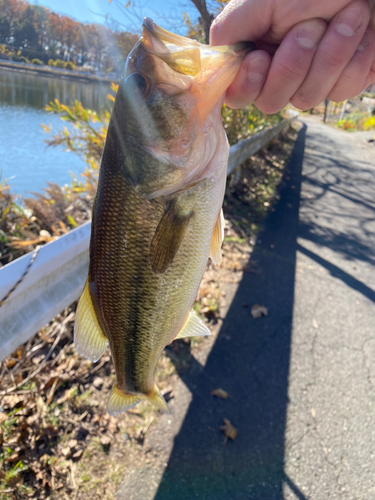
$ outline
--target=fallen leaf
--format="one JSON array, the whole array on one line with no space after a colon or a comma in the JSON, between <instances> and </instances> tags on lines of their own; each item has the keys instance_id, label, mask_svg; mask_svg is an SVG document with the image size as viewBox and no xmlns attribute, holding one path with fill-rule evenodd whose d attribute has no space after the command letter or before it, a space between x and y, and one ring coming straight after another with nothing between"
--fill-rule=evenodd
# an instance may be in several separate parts
<instances>
[{"instance_id":1,"label":"fallen leaf","mask_svg":"<svg viewBox=\"0 0 375 500\"><path fill-rule=\"evenodd\" d=\"M17 395L8 395L10 396L6 396L3 401L4 405L4 407L6 406L11 410L15 408L15 406L20 404L21 400L21 398Z\"/></svg>"},{"instance_id":2,"label":"fallen leaf","mask_svg":"<svg viewBox=\"0 0 375 500\"><path fill-rule=\"evenodd\" d=\"M96 377L93 382L94 387L97 389L101 389L104 383L104 380L100 377Z\"/></svg>"},{"instance_id":3,"label":"fallen leaf","mask_svg":"<svg viewBox=\"0 0 375 500\"><path fill-rule=\"evenodd\" d=\"M39 396L36 403L37 411L37 413L41 416L43 416L46 412L46 405L42 397L40 396Z\"/></svg>"},{"instance_id":4,"label":"fallen leaf","mask_svg":"<svg viewBox=\"0 0 375 500\"><path fill-rule=\"evenodd\" d=\"M102 436L100 439L100 444L101 442L102 446L109 446L111 441L110 437L106 436Z\"/></svg>"},{"instance_id":5,"label":"fallen leaf","mask_svg":"<svg viewBox=\"0 0 375 500\"><path fill-rule=\"evenodd\" d=\"M216 389L215 389L210 392L211 395L223 399L227 399L228 395L228 393L224 390L220 388Z\"/></svg>"},{"instance_id":6,"label":"fallen leaf","mask_svg":"<svg viewBox=\"0 0 375 500\"><path fill-rule=\"evenodd\" d=\"M220 429L224 434L227 437L225 438L229 438L232 440L236 439L238 433L236 429L231 423L228 419L224 418L223 421L224 421L224 425L220 427Z\"/></svg>"},{"instance_id":7,"label":"fallen leaf","mask_svg":"<svg viewBox=\"0 0 375 500\"><path fill-rule=\"evenodd\" d=\"M113 434L117 432L118 430L118 421L115 417L111 417L111 418L108 425L108 431L112 433Z\"/></svg>"},{"instance_id":8,"label":"fallen leaf","mask_svg":"<svg viewBox=\"0 0 375 500\"><path fill-rule=\"evenodd\" d=\"M14 462L19 460L19 453L17 452L13 453L12 454L12 455L6 457L5 460L9 462Z\"/></svg>"},{"instance_id":9,"label":"fallen leaf","mask_svg":"<svg viewBox=\"0 0 375 500\"><path fill-rule=\"evenodd\" d=\"M68 447L72 449L76 448L76 447L78 443L79 442L75 439L72 439L68 441Z\"/></svg>"},{"instance_id":10,"label":"fallen leaf","mask_svg":"<svg viewBox=\"0 0 375 500\"><path fill-rule=\"evenodd\" d=\"M79 460L77 459L81 458L82 454L83 454L83 450L81 450L83 449L79 450L73 454L72 458L76 460Z\"/></svg>"},{"instance_id":11,"label":"fallen leaf","mask_svg":"<svg viewBox=\"0 0 375 500\"><path fill-rule=\"evenodd\" d=\"M7 414L3 412L0 412L0 425L4 423L7 419Z\"/></svg>"},{"instance_id":12,"label":"fallen leaf","mask_svg":"<svg viewBox=\"0 0 375 500\"><path fill-rule=\"evenodd\" d=\"M13 358L11 359L7 362L6 367L9 369L13 367L17 364L18 360Z\"/></svg>"},{"instance_id":13,"label":"fallen leaf","mask_svg":"<svg viewBox=\"0 0 375 500\"><path fill-rule=\"evenodd\" d=\"M56 402L57 405L65 403L68 400L75 389L75 386L74 386L69 389L65 390L63 394Z\"/></svg>"},{"instance_id":14,"label":"fallen leaf","mask_svg":"<svg viewBox=\"0 0 375 500\"><path fill-rule=\"evenodd\" d=\"M253 317L254 318L259 318L263 316L267 316L268 314L268 310L265 306L261 306L257 304L256 304L252 306L251 310L251 314Z\"/></svg>"},{"instance_id":15,"label":"fallen leaf","mask_svg":"<svg viewBox=\"0 0 375 500\"><path fill-rule=\"evenodd\" d=\"M166 401L167 402L174 398L173 392L173 388L171 387L167 387L161 391L161 393Z\"/></svg>"}]
</instances>

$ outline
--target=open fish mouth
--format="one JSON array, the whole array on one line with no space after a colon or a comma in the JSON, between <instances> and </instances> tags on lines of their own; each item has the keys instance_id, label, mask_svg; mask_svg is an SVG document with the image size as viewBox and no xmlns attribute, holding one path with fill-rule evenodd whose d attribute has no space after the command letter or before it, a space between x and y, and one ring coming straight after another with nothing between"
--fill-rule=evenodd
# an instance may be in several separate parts
<instances>
[{"instance_id":1,"label":"open fish mouth","mask_svg":"<svg viewBox=\"0 0 375 500\"><path fill-rule=\"evenodd\" d=\"M195 76L202 72L215 58L215 65L225 64L230 59L237 59L238 55L244 51L249 52L255 49L255 45L251 42L241 42L231 46L218 46L212 47L200 43L195 40L191 39L169 32L157 25L154 21L149 18L145 18L143 24L143 29L141 42L147 52L152 53L168 64L176 72L186 75Z\"/></svg>"}]
</instances>

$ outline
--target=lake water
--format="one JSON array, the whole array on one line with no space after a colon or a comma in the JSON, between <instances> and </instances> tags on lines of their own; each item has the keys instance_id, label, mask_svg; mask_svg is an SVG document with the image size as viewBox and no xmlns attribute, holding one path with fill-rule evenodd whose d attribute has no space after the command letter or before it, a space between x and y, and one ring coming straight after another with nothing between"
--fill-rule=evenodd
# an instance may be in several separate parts
<instances>
[{"instance_id":1,"label":"lake water","mask_svg":"<svg viewBox=\"0 0 375 500\"><path fill-rule=\"evenodd\" d=\"M84 171L85 164L79 157L70 152L66 152L62 147L53 148L47 147L44 141L48 136L40 125L43 123L47 125L52 124L52 133L62 129L65 124L57 115L53 115L44 111L45 105L56 98L63 104L71 104L76 99L82 102L84 106L99 112L110 108L111 104L107 97L110 87L107 83L85 83L4 70L0 70L0 168L1 180L7 178L13 193L28 196L31 191L41 191L50 181L63 185L70 182L72 178L69 172L78 175Z\"/></svg>"}]
</instances>

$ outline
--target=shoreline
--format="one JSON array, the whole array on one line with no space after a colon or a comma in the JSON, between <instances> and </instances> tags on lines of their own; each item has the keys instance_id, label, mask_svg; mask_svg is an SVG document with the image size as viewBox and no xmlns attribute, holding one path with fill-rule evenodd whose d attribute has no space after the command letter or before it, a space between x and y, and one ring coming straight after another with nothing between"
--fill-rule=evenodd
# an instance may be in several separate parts
<instances>
[{"instance_id":1,"label":"shoreline","mask_svg":"<svg viewBox=\"0 0 375 500\"><path fill-rule=\"evenodd\" d=\"M104 82L109 83L113 82L117 83L120 79L116 78L110 78L102 76L92 75L93 74L79 72L72 70L66 70L45 65L41 66L25 63L21 63L10 61L0 59L0 69L4 69L10 71L22 72L49 77L57 77L62 79L66 79L78 81L85 83L91 83Z\"/></svg>"}]
</instances>

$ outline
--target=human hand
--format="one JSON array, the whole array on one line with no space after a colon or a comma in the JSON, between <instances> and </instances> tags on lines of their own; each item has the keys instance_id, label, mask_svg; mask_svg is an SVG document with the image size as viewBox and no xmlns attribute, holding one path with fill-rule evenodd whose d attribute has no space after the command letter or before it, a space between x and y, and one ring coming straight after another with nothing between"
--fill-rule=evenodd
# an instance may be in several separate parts
<instances>
[{"instance_id":1,"label":"human hand","mask_svg":"<svg viewBox=\"0 0 375 500\"><path fill-rule=\"evenodd\" d=\"M232 0L214 21L211 28L211 45L233 44L242 41L254 41L258 49L246 56L235 80L228 90L225 99L227 105L234 108L239 108L254 101L257 107L265 113L274 113L280 111L289 102L299 109L308 109L314 107L326 98L336 102L340 102L359 93L375 80L375 8L373 0L282 0Z\"/></svg>"}]
</instances>

